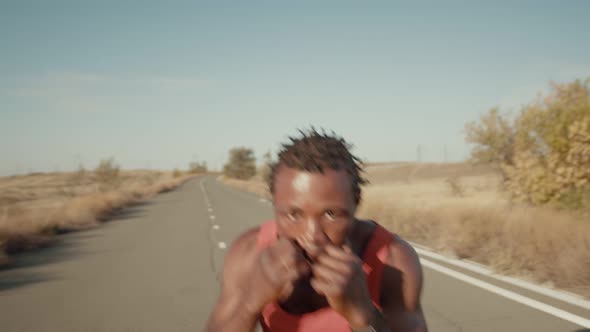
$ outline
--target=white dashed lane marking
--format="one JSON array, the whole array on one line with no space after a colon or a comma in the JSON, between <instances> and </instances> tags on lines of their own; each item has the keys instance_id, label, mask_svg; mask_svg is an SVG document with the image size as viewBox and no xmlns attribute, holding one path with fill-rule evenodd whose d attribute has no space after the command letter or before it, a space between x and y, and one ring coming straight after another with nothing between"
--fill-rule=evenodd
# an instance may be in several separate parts
<instances>
[{"instance_id":1,"label":"white dashed lane marking","mask_svg":"<svg viewBox=\"0 0 590 332\"><path fill-rule=\"evenodd\" d=\"M211 215L210 218L211 220L215 220L215 216L213 215Z\"/></svg>"},{"instance_id":2,"label":"white dashed lane marking","mask_svg":"<svg viewBox=\"0 0 590 332\"><path fill-rule=\"evenodd\" d=\"M219 248L222 249L226 249L226 245L225 242L219 242L218 245Z\"/></svg>"}]
</instances>

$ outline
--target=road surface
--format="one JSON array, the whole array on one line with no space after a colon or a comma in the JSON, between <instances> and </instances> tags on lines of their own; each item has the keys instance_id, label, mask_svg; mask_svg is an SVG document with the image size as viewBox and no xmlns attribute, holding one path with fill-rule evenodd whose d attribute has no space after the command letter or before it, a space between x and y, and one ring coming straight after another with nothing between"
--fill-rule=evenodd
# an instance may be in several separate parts
<instances>
[{"instance_id":1,"label":"road surface","mask_svg":"<svg viewBox=\"0 0 590 332\"><path fill-rule=\"evenodd\" d=\"M211 176L195 179L178 189L126 210L114 220L92 230L61 236L56 244L50 248L19 255L17 267L0 270L0 331L110 331L201 331L219 290L218 278L225 250L239 233L272 217L270 203L255 196L222 185ZM590 312L587 307L550 298L434 259L421 257L436 269L425 266L425 286L423 304L430 331L547 331L573 332L590 331L579 318L589 320ZM572 315L574 319L567 320L498 294L450 275L445 269L451 270L538 302Z\"/></svg>"}]
</instances>

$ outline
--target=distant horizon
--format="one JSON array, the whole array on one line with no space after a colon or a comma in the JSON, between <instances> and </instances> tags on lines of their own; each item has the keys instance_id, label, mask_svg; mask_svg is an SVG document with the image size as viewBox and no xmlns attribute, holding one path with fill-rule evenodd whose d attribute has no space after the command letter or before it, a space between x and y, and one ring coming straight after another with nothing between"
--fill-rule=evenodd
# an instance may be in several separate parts
<instances>
[{"instance_id":1,"label":"distant horizon","mask_svg":"<svg viewBox=\"0 0 590 332\"><path fill-rule=\"evenodd\" d=\"M296 4L242 3L231 6L200 3L122 3L111 1L84 4L60 0L52 2L7 3L0 14L0 34L3 59L0 63L0 175L76 170L79 164L90 170L102 159L112 157L125 169L186 169L191 161L205 161L213 169L221 169L232 147L251 147L259 160L269 149L275 154L286 137L297 134L297 128L320 127L334 131L354 145L354 154L371 162L416 161L434 162L467 160L471 147L464 140L463 126L495 106L503 112L514 112L549 90L549 83L590 78L590 23L585 14L590 12L590 2L527 2L496 4L450 3L425 6L392 3L318 2L303 1Z\"/></svg>"},{"instance_id":2,"label":"distant horizon","mask_svg":"<svg viewBox=\"0 0 590 332\"><path fill-rule=\"evenodd\" d=\"M386 165L399 164L422 164L445 165L469 163L469 160L459 161L451 161L443 162L445 161L434 162L424 161L420 162L416 161L368 161L364 160L365 167ZM62 174L75 173L79 171L79 168L75 169L69 170L45 171L36 171L19 173L2 175L0 177L27 176L41 175ZM129 172L138 171L171 172L176 170L187 171L188 167L176 169L158 169L154 168L150 169L144 168L127 168L121 167L121 171L131 171ZM207 173L222 173L223 169L209 169ZM84 171L93 172L96 166L90 167L83 166ZM260 161L257 159L257 167L261 167Z\"/></svg>"}]
</instances>

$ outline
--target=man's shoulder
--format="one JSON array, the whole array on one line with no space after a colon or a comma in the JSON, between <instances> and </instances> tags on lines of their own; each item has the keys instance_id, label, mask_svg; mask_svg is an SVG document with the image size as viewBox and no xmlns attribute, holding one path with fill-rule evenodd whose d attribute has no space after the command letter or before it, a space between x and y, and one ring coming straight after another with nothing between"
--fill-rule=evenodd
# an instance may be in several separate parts
<instances>
[{"instance_id":1,"label":"man's shoulder","mask_svg":"<svg viewBox=\"0 0 590 332\"><path fill-rule=\"evenodd\" d=\"M421 273L421 268L418 255L412 245L397 234L391 231L386 227L376 221L371 220L374 226L375 231L379 231L380 242L383 243L383 242L387 243L387 251L383 261L384 264L405 275L418 277Z\"/></svg>"},{"instance_id":2,"label":"man's shoulder","mask_svg":"<svg viewBox=\"0 0 590 332\"><path fill-rule=\"evenodd\" d=\"M244 232L233 241L224 259L223 276L225 288L235 283L232 281L239 280L247 272L256 260L257 246L257 239L259 231L259 227L255 227Z\"/></svg>"},{"instance_id":3,"label":"man's shoulder","mask_svg":"<svg viewBox=\"0 0 590 332\"><path fill-rule=\"evenodd\" d=\"M400 269L402 271L409 268L414 269L419 267L419 259L417 254L415 250L411 244L398 235L390 232L392 239L389 243L388 248L388 253L389 253L386 264L387 264Z\"/></svg>"},{"instance_id":4,"label":"man's shoulder","mask_svg":"<svg viewBox=\"0 0 590 332\"><path fill-rule=\"evenodd\" d=\"M258 237L260 231L260 227L254 227L245 231L238 236L233 242L231 246L228 254L230 254L230 256L232 252L237 252L244 253L254 251L256 248Z\"/></svg>"},{"instance_id":5,"label":"man's shoulder","mask_svg":"<svg viewBox=\"0 0 590 332\"><path fill-rule=\"evenodd\" d=\"M398 235L392 233L392 240L389 242L387 260L384 262L386 267L383 272L383 277L381 285L381 291L383 304L394 308L403 307L413 310L419 307L420 303L420 295L423 281L422 268L417 254L412 245Z\"/></svg>"}]
</instances>

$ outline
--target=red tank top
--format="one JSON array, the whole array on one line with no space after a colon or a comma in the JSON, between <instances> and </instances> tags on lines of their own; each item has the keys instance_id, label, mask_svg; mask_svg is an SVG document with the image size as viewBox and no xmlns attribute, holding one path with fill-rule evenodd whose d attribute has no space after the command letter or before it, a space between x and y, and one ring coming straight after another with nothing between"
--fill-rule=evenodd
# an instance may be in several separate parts
<instances>
[{"instance_id":1,"label":"red tank top","mask_svg":"<svg viewBox=\"0 0 590 332\"><path fill-rule=\"evenodd\" d=\"M299 331L312 332L327 331L340 332L351 331L348 323L342 316L332 309L328 307L323 308L316 311L300 315L291 314L285 311L275 302L266 306L263 310L260 320L260 324L265 332L295 332ZM383 267L388 255L388 246L394 235L378 224L376 226L363 254L363 269L365 273L369 291L374 304L378 308L380 308L380 293L381 279ZM260 250L272 244L277 238L277 226L274 220L261 225L257 241L257 248Z\"/></svg>"}]
</instances>

